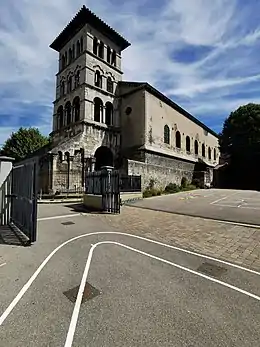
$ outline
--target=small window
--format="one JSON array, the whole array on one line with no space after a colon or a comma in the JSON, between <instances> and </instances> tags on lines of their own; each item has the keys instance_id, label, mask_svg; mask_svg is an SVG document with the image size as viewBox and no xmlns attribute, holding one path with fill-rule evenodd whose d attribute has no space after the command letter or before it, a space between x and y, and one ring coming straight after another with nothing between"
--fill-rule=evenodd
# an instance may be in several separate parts
<instances>
[{"instance_id":1,"label":"small window","mask_svg":"<svg viewBox=\"0 0 260 347\"><path fill-rule=\"evenodd\" d=\"M65 95L65 83L66 82L62 81L60 87L60 95L63 96Z\"/></svg>"},{"instance_id":2,"label":"small window","mask_svg":"<svg viewBox=\"0 0 260 347\"><path fill-rule=\"evenodd\" d=\"M62 128L64 124L64 117L63 110L63 106L60 106L57 111L57 116L58 120L59 128Z\"/></svg>"},{"instance_id":3,"label":"small window","mask_svg":"<svg viewBox=\"0 0 260 347\"><path fill-rule=\"evenodd\" d=\"M74 85L76 89L80 84L80 72L78 69L75 75Z\"/></svg>"},{"instance_id":4,"label":"small window","mask_svg":"<svg viewBox=\"0 0 260 347\"><path fill-rule=\"evenodd\" d=\"M82 53L84 49L83 42L84 44L83 39L83 37L81 37L80 42L80 52Z\"/></svg>"},{"instance_id":5,"label":"small window","mask_svg":"<svg viewBox=\"0 0 260 347\"><path fill-rule=\"evenodd\" d=\"M164 143L166 144L170 144L170 130L168 125L165 125L164 128Z\"/></svg>"},{"instance_id":6,"label":"small window","mask_svg":"<svg viewBox=\"0 0 260 347\"><path fill-rule=\"evenodd\" d=\"M113 93L113 82L110 76L109 78L108 76L107 81L107 91L111 93Z\"/></svg>"},{"instance_id":7,"label":"small window","mask_svg":"<svg viewBox=\"0 0 260 347\"><path fill-rule=\"evenodd\" d=\"M110 63L111 61L111 49L108 45L107 47L107 62Z\"/></svg>"},{"instance_id":8,"label":"small window","mask_svg":"<svg viewBox=\"0 0 260 347\"><path fill-rule=\"evenodd\" d=\"M75 44L73 44L72 51L72 58L74 61L75 57Z\"/></svg>"},{"instance_id":9,"label":"small window","mask_svg":"<svg viewBox=\"0 0 260 347\"><path fill-rule=\"evenodd\" d=\"M181 148L181 135L179 131L177 131L176 134L176 146L177 148Z\"/></svg>"},{"instance_id":10,"label":"small window","mask_svg":"<svg viewBox=\"0 0 260 347\"><path fill-rule=\"evenodd\" d=\"M94 121L98 122L102 122L103 116L103 103L101 99L97 97L94 100Z\"/></svg>"},{"instance_id":11,"label":"small window","mask_svg":"<svg viewBox=\"0 0 260 347\"><path fill-rule=\"evenodd\" d=\"M214 161L216 161L217 156L216 152L216 148L214 148Z\"/></svg>"},{"instance_id":12,"label":"small window","mask_svg":"<svg viewBox=\"0 0 260 347\"><path fill-rule=\"evenodd\" d=\"M78 96L74 98L73 103L74 118L75 122L78 122L80 119L80 99Z\"/></svg>"},{"instance_id":13,"label":"small window","mask_svg":"<svg viewBox=\"0 0 260 347\"><path fill-rule=\"evenodd\" d=\"M205 157L205 144L202 144L202 156Z\"/></svg>"},{"instance_id":14,"label":"small window","mask_svg":"<svg viewBox=\"0 0 260 347\"><path fill-rule=\"evenodd\" d=\"M194 149L195 155L198 155L198 142L196 139L194 142Z\"/></svg>"},{"instance_id":15,"label":"small window","mask_svg":"<svg viewBox=\"0 0 260 347\"><path fill-rule=\"evenodd\" d=\"M208 159L211 160L211 148L209 146L208 151Z\"/></svg>"},{"instance_id":16,"label":"small window","mask_svg":"<svg viewBox=\"0 0 260 347\"><path fill-rule=\"evenodd\" d=\"M190 152L190 137L188 136L186 136L186 152Z\"/></svg>"},{"instance_id":17,"label":"small window","mask_svg":"<svg viewBox=\"0 0 260 347\"><path fill-rule=\"evenodd\" d=\"M72 61L72 50L70 47L69 52L69 65Z\"/></svg>"},{"instance_id":18,"label":"small window","mask_svg":"<svg viewBox=\"0 0 260 347\"><path fill-rule=\"evenodd\" d=\"M98 47L98 56L103 59L104 57L104 44L101 40Z\"/></svg>"},{"instance_id":19,"label":"small window","mask_svg":"<svg viewBox=\"0 0 260 347\"><path fill-rule=\"evenodd\" d=\"M80 42L78 39L76 46L76 52L77 58L80 54Z\"/></svg>"},{"instance_id":20,"label":"small window","mask_svg":"<svg viewBox=\"0 0 260 347\"><path fill-rule=\"evenodd\" d=\"M72 76L69 76L68 79L68 92L71 92L72 90Z\"/></svg>"},{"instance_id":21,"label":"small window","mask_svg":"<svg viewBox=\"0 0 260 347\"><path fill-rule=\"evenodd\" d=\"M100 87L98 88L102 88L102 77L100 71L97 70L95 73L95 86Z\"/></svg>"},{"instance_id":22,"label":"small window","mask_svg":"<svg viewBox=\"0 0 260 347\"><path fill-rule=\"evenodd\" d=\"M93 52L96 56L98 53L98 41L96 37L94 37L93 42Z\"/></svg>"},{"instance_id":23,"label":"small window","mask_svg":"<svg viewBox=\"0 0 260 347\"><path fill-rule=\"evenodd\" d=\"M65 56L63 53L62 58L61 69L64 69L66 65L65 60Z\"/></svg>"},{"instance_id":24,"label":"small window","mask_svg":"<svg viewBox=\"0 0 260 347\"><path fill-rule=\"evenodd\" d=\"M67 121L67 125L69 125L71 122L71 103L69 102L67 102L65 106L65 109Z\"/></svg>"},{"instance_id":25,"label":"small window","mask_svg":"<svg viewBox=\"0 0 260 347\"><path fill-rule=\"evenodd\" d=\"M114 66L116 66L116 51L113 50L112 55L111 64Z\"/></svg>"}]
</instances>

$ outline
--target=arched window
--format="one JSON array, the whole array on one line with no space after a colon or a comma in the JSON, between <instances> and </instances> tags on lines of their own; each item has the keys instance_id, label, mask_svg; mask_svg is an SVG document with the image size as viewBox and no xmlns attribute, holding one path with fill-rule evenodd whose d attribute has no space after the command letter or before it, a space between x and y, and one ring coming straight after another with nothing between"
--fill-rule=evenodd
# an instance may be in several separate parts
<instances>
[{"instance_id":1,"label":"arched window","mask_svg":"<svg viewBox=\"0 0 260 347\"><path fill-rule=\"evenodd\" d=\"M217 156L216 152L216 148L214 148L214 160L216 160Z\"/></svg>"},{"instance_id":2,"label":"arched window","mask_svg":"<svg viewBox=\"0 0 260 347\"><path fill-rule=\"evenodd\" d=\"M74 61L75 57L75 44L73 44L72 49L72 58Z\"/></svg>"},{"instance_id":3,"label":"arched window","mask_svg":"<svg viewBox=\"0 0 260 347\"><path fill-rule=\"evenodd\" d=\"M67 124L68 126L71 122L71 103L69 102L67 102L65 106L65 110L67 122Z\"/></svg>"},{"instance_id":4,"label":"arched window","mask_svg":"<svg viewBox=\"0 0 260 347\"><path fill-rule=\"evenodd\" d=\"M212 148L208 147L208 159L211 160L211 149Z\"/></svg>"},{"instance_id":5,"label":"arched window","mask_svg":"<svg viewBox=\"0 0 260 347\"><path fill-rule=\"evenodd\" d=\"M94 37L93 42L93 52L96 56L98 53L98 41L96 37Z\"/></svg>"},{"instance_id":6,"label":"arched window","mask_svg":"<svg viewBox=\"0 0 260 347\"><path fill-rule=\"evenodd\" d=\"M57 109L57 113L59 128L62 128L64 124L64 117L63 110L63 106L59 106L58 111Z\"/></svg>"},{"instance_id":7,"label":"arched window","mask_svg":"<svg viewBox=\"0 0 260 347\"><path fill-rule=\"evenodd\" d=\"M103 118L103 103L101 99L97 97L94 100L94 121L99 122L101 122Z\"/></svg>"},{"instance_id":8,"label":"arched window","mask_svg":"<svg viewBox=\"0 0 260 347\"><path fill-rule=\"evenodd\" d=\"M102 77L100 71L96 70L95 75L95 86L96 86L100 88L102 88Z\"/></svg>"},{"instance_id":9,"label":"arched window","mask_svg":"<svg viewBox=\"0 0 260 347\"><path fill-rule=\"evenodd\" d=\"M170 144L170 130L168 125L165 125L164 128L164 143L166 144Z\"/></svg>"},{"instance_id":10,"label":"arched window","mask_svg":"<svg viewBox=\"0 0 260 347\"><path fill-rule=\"evenodd\" d=\"M190 152L190 137L188 136L186 136L186 152Z\"/></svg>"},{"instance_id":11,"label":"arched window","mask_svg":"<svg viewBox=\"0 0 260 347\"><path fill-rule=\"evenodd\" d=\"M116 66L116 52L114 49L112 52L112 56L111 63L113 66Z\"/></svg>"},{"instance_id":12,"label":"arched window","mask_svg":"<svg viewBox=\"0 0 260 347\"><path fill-rule=\"evenodd\" d=\"M101 40L98 47L98 56L103 59L104 57L104 44Z\"/></svg>"},{"instance_id":13,"label":"arched window","mask_svg":"<svg viewBox=\"0 0 260 347\"><path fill-rule=\"evenodd\" d=\"M78 39L76 46L76 56L78 57L80 54L80 42Z\"/></svg>"},{"instance_id":14,"label":"arched window","mask_svg":"<svg viewBox=\"0 0 260 347\"><path fill-rule=\"evenodd\" d=\"M110 63L111 61L111 49L108 45L107 47L107 62Z\"/></svg>"},{"instance_id":15,"label":"arched window","mask_svg":"<svg viewBox=\"0 0 260 347\"><path fill-rule=\"evenodd\" d=\"M177 131L176 134L176 146L177 148L181 148L181 135L179 131Z\"/></svg>"},{"instance_id":16,"label":"arched window","mask_svg":"<svg viewBox=\"0 0 260 347\"><path fill-rule=\"evenodd\" d=\"M66 64L65 60L65 56L63 53L62 58L61 68L64 69Z\"/></svg>"},{"instance_id":17,"label":"arched window","mask_svg":"<svg viewBox=\"0 0 260 347\"><path fill-rule=\"evenodd\" d=\"M198 155L198 142L196 139L194 142L194 149L195 155Z\"/></svg>"},{"instance_id":18,"label":"arched window","mask_svg":"<svg viewBox=\"0 0 260 347\"><path fill-rule=\"evenodd\" d=\"M74 118L75 122L78 122L80 119L80 99L79 97L75 97L73 101Z\"/></svg>"},{"instance_id":19,"label":"arched window","mask_svg":"<svg viewBox=\"0 0 260 347\"><path fill-rule=\"evenodd\" d=\"M77 71L74 78L75 78L74 83L75 88L77 88L80 84L80 72L78 69Z\"/></svg>"},{"instance_id":20,"label":"arched window","mask_svg":"<svg viewBox=\"0 0 260 347\"><path fill-rule=\"evenodd\" d=\"M63 96L65 95L65 81L61 81L60 88L60 95Z\"/></svg>"},{"instance_id":21,"label":"arched window","mask_svg":"<svg viewBox=\"0 0 260 347\"><path fill-rule=\"evenodd\" d=\"M111 78L112 77L107 77L107 91L111 93L113 93L113 82Z\"/></svg>"},{"instance_id":22,"label":"arched window","mask_svg":"<svg viewBox=\"0 0 260 347\"><path fill-rule=\"evenodd\" d=\"M202 144L202 156L205 157L205 144Z\"/></svg>"},{"instance_id":23,"label":"arched window","mask_svg":"<svg viewBox=\"0 0 260 347\"><path fill-rule=\"evenodd\" d=\"M72 90L72 76L69 76L68 79L68 92L71 92Z\"/></svg>"},{"instance_id":24,"label":"arched window","mask_svg":"<svg viewBox=\"0 0 260 347\"><path fill-rule=\"evenodd\" d=\"M80 40L80 52L82 53L84 48L83 39L83 37L81 37Z\"/></svg>"},{"instance_id":25,"label":"arched window","mask_svg":"<svg viewBox=\"0 0 260 347\"><path fill-rule=\"evenodd\" d=\"M72 50L70 47L69 52L69 65L72 61Z\"/></svg>"},{"instance_id":26,"label":"arched window","mask_svg":"<svg viewBox=\"0 0 260 347\"><path fill-rule=\"evenodd\" d=\"M67 57L67 52L65 52L65 67L67 64L67 60L68 62Z\"/></svg>"},{"instance_id":27,"label":"arched window","mask_svg":"<svg viewBox=\"0 0 260 347\"><path fill-rule=\"evenodd\" d=\"M105 106L106 106L105 111L105 124L110 125L112 125L113 113L113 106L111 102L107 102Z\"/></svg>"}]
</instances>

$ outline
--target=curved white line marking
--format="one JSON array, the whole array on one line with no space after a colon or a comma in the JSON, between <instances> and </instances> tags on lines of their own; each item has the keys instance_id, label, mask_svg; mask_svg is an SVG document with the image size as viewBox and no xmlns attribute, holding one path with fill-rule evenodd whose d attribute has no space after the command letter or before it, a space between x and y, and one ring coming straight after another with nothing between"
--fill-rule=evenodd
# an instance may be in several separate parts
<instances>
[{"instance_id":1,"label":"curved white line marking","mask_svg":"<svg viewBox=\"0 0 260 347\"><path fill-rule=\"evenodd\" d=\"M260 276L260 273L256 271L242 267L238 265L234 264L208 256L202 255L198 253L190 251L177 247L165 244L161 242L153 240L139 236L125 233L117 232L91 232L93 233L83 234L70 239L64 242L53 250L45 259L30 278L22 288L0 317L0 327L5 320L32 284L42 270L49 261L61 248L70 243L81 238L89 236L98 235L115 235L128 236L156 244L162 246L196 256L211 260L228 265Z\"/></svg>"},{"instance_id":2,"label":"curved white line marking","mask_svg":"<svg viewBox=\"0 0 260 347\"><path fill-rule=\"evenodd\" d=\"M2 263L1 265L0 263L0 267L4 266L5 264L6 266L6 263Z\"/></svg>"},{"instance_id":3,"label":"curved white line marking","mask_svg":"<svg viewBox=\"0 0 260 347\"><path fill-rule=\"evenodd\" d=\"M164 263L193 274L206 279L212 282L214 282L230 289L232 289L238 292L248 296L259 301L260 301L260 297L256 295L244 290L237 287L198 272L190 269L156 256L150 254L120 243L112 241L103 241L95 244L91 246L81 281L73 311L68 332L67 334L66 341L64 347L71 347L73 342L75 332L81 305L83 295L89 271L94 250L98 246L106 244L111 244L119 246L127 249L156 260L160 261Z\"/></svg>"}]
</instances>

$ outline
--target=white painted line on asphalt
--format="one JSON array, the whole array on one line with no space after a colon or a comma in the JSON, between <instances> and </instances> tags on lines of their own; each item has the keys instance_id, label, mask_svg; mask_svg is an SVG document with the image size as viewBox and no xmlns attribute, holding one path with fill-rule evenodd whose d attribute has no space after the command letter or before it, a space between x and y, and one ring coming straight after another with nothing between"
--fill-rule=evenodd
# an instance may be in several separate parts
<instances>
[{"instance_id":1,"label":"white painted line on asphalt","mask_svg":"<svg viewBox=\"0 0 260 347\"><path fill-rule=\"evenodd\" d=\"M4 266L5 264L6 266L6 263L2 263L1 265L0 263L0 267Z\"/></svg>"},{"instance_id":2,"label":"white painted line on asphalt","mask_svg":"<svg viewBox=\"0 0 260 347\"><path fill-rule=\"evenodd\" d=\"M73 311L65 343L64 347L70 347L72 346L80 309L80 308L89 270L93 254L93 252L97 246L108 244L116 245L137 253L162 262L169 265L173 266L177 268L208 280L212 282L216 283L250 297L259 301L260 301L260 297L256 295L249 292L227 283L216 279L185 267L156 256L150 254L120 243L112 241L102 241L104 242L99 242L93 245L90 250L88 256L86 264L81 281L75 305Z\"/></svg>"},{"instance_id":3,"label":"white painted line on asphalt","mask_svg":"<svg viewBox=\"0 0 260 347\"><path fill-rule=\"evenodd\" d=\"M125 233L117 232L94 232L90 233L79 235L64 242L55 248L45 259L22 288L0 317L0 327L5 320L30 287L45 266L54 255L63 247L68 244L81 238L96 235L114 235L129 236L129 237L145 241L165 247L203 258L218 262L244 271L260 276L260 272L253 270L225 261L212 257L204 255L174 246L165 244L161 242L135 235Z\"/></svg>"},{"instance_id":4,"label":"white painted line on asphalt","mask_svg":"<svg viewBox=\"0 0 260 347\"><path fill-rule=\"evenodd\" d=\"M56 219L67 218L80 216L84 214L85 213L75 213L75 214L59 215L55 216L47 217L38 218L37 221L41 221L50 220Z\"/></svg>"},{"instance_id":5,"label":"white painted line on asphalt","mask_svg":"<svg viewBox=\"0 0 260 347\"><path fill-rule=\"evenodd\" d=\"M212 205L213 205L223 200L227 199L228 196L225 196L225 197L218 199L210 203Z\"/></svg>"},{"instance_id":6,"label":"white painted line on asphalt","mask_svg":"<svg viewBox=\"0 0 260 347\"><path fill-rule=\"evenodd\" d=\"M255 207L245 206L242 204L238 205L222 204L217 204L219 203L213 205L221 207L223 207L236 208L245 209L260 210L260 206L259 208Z\"/></svg>"}]
</instances>

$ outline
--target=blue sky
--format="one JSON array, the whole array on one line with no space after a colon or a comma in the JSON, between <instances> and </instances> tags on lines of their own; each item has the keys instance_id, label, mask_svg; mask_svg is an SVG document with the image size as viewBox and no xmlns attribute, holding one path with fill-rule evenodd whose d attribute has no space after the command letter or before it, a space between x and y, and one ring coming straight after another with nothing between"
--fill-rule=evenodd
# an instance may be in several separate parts
<instances>
[{"instance_id":1,"label":"blue sky","mask_svg":"<svg viewBox=\"0 0 260 347\"><path fill-rule=\"evenodd\" d=\"M256 0L159 0L86 0L1 0L0 38L0 144L4 143L7 137L21 126L37 126L45 135L51 131L54 94L58 55L50 49L49 45L77 11L84 4L129 40L132 44L122 55L125 80L147 81L217 132L221 130L223 120L238 106L251 102L260 103L260 25L258 17L260 10L260 2Z\"/></svg>"}]
</instances>

